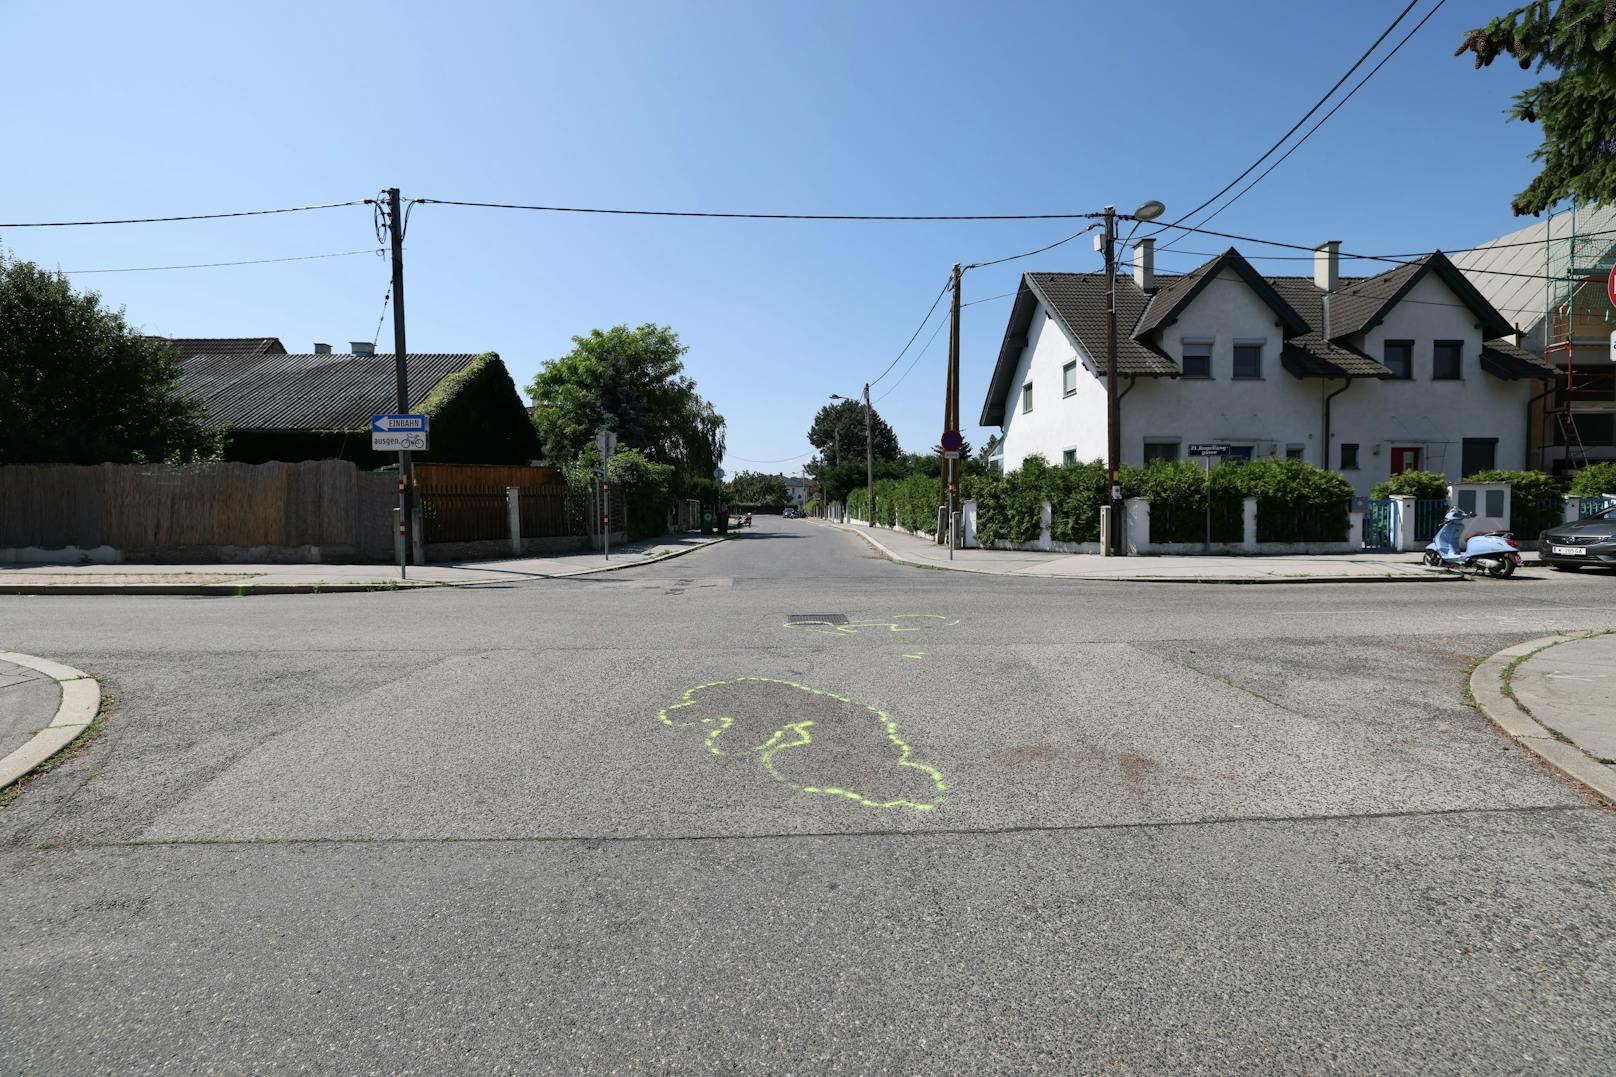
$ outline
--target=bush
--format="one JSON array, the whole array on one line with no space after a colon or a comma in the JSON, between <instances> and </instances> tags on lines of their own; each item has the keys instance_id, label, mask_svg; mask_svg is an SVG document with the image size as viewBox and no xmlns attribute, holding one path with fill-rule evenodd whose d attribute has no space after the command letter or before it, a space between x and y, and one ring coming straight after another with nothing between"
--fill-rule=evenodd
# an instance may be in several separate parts
<instances>
[{"instance_id":1,"label":"bush","mask_svg":"<svg viewBox=\"0 0 1616 1077\"><path fill-rule=\"evenodd\" d=\"M1592 464L1580 470L1573 479L1568 493L1580 497L1593 497L1605 494L1616 494L1616 462L1602 462Z\"/></svg>"},{"instance_id":2,"label":"bush","mask_svg":"<svg viewBox=\"0 0 1616 1077\"><path fill-rule=\"evenodd\" d=\"M1373 485L1370 495L1372 499L1383 499L1393 496L1410 496L1423 500L1447 499L1449 483L1444 474L1425 471L1407 471Z\"/></svg>"},{"instance_id":3,"label":"bush","mask_svg":"<svg viewBox=\"0 0 1616 1077\"><path fill-rule=\"evenodd\" d=\"M1257 499L1257 542L1342 542L1349 536L1352 485L1339 474L1307 464L1299 460L1265 458L1234 469L1229 481L1243 496Z\"/></svg>"},{"instance_id":4,"label":"bush","mask_svg":"<svg viewBox=\"0 0 1616 1077\"><path fill-rule=\"evenodd\" d=\"M1108 494L1105 464L1097 461L1067 465L1047 470L1044 496L1051 504L1051 537L1058 542L1098 542L1100 535L1100 506L1106 501Z\"/></svg>"},{"instance_id":5,"label":"bush","mask_svg":"<svg viewBox=\"0 0 1616 1077\"><path fill-rule=\"evenodd\" d=\"M1150 498L1150 534L1152 542L1204 542L1207 536L1206 503L1207 476L1204 468L1189 460L1154 461L1131 476L1124 475L1124 493ZM1237 543L1243 540L1243 495L1237 481L1244 469L1238 466L1218 465L1211 470L1212 498L1212 542Z\"/></svg>"},{"instance_id":6,"label":"bush","mask_svg":"<svg viewBox=\"0 0 1616 1077\"><path fill-rule=\"evenodd\" d=\"M1042 456L1032 455L1024 460L1021 468L1000 477L985 475L978 478L974 484L977 503L977 538L984 547L991 547L999 539L1015 545L1038 541L1042 531L1042 503L1045 499L1046 481L1051 470Z\"/></svg>"},{"instance_id":7,"label":"bush","mask_svg":"<svg viewBox=\"0 0 1616 1077\"><path fill-rule=\"evenodd\" d=\"M1467 477L1465 481L1480 482L1507 482L1511 484L1511 510L1509 529L1522 537L1534 538L1542 531L1563 521L1563 496L1566 486L1564 479L1536 470L1517 471L1493 469L1479 472Z\"/></svg>"}]
</instances>

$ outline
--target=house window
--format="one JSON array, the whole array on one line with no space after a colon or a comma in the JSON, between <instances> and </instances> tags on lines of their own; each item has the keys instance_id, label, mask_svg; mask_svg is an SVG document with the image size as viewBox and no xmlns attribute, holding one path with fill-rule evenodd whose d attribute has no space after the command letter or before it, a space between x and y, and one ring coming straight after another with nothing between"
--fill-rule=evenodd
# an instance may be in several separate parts
<instances>
[{"instance_id":1,"label":"house window","mask_svg":"<svg viewBox=\"0 0 1616 1077\"><path fill-rule=\"evenodd\" d=\"M1412 364L1413 340L1389 340L1384 343L1383 363L1391 372L1391 378L1399 380L1407 380L1412 378Z\"/></svg>"},{"instance_id":2,"label":"house window","mask_svg":"<svg viewBox=\"0 0 1616 1077\"><path fill-rule=\"evenodd\" d=\"M1212 375L1211 362L1213 345L1212 341L1185 341L1183 345L1181 369L1183 378L1209 379Z\"/></svg>"},{"instance_id":3,"label":"house window","mask_svg":"<svg viewBox=\"0 0 1616 1077\"><path fill-rule=\"evenodd\" d=\"M1153 439L1147 438L1143 447L1143 461L1147 465L1154 461L1173 461L1179 459L1179 439Z\"/></svg>"},{"instance_id":4,"label":"house window","mask_svg":"<svg viewBox=\"0 0 1616 1077\"><path fill-rule=\"evenodd\" d=\"M1239 380L1260 379L1262 375L1261 364L1262 344L1258 343L1237 343L1233 346L1233 359L1232 378Z\"/></svg>"},{"instance_id":5,"label":"house window","mask_svg":"<svg viewBox=\"0 0 1616 1077\"><path fill-rule=\"evenodd\" d=\"M1492 470L1496 465L1497 438L1465 438L1462 442L1462 456L1461 477L1467 477L1482 471Z\"/></svg>"},{"instance_id":6,"label":"house window","mask_svg":"<svg viewBox=\"0 0 1616 1077\"><path fill-rule=\"evenodd\" d=\"M1340 461L1339 466L1340 470L1357 470L1359 466L1358 461L1358 453L1359 447L1358 443L1341 443L1340 448Z\"/></svg>"},{"instance_id":7,"label":"house window","mask_svg":"<svg viewBox=\"0 0 1616 1077\"><path fill-rule=\"evenodd\" d=\"M1288 444L1286 448L1286 459L1291 460L1302 460L1304 457L1305 446L1301 444Z\"/></svg>"},{"instance_id":8,"label":"house window","mask_svg":"<svg viewBox=\"0 0 1616 1077\"><path fill-rule=\"evenodd\" d=\"M1023 386L1021 396L1021 412L1026 413L1031 412L1033 405L1033 385L1029 382Z\"/></svg>"},{"instance_id":9,"label":"house window","mask_svg":"<svg viewBox=\"0 0 1616 1077\"><path fill-rule=\"evenodd\" d=\"M1077 387L1077 364L1075 360L1063 366L1063 396L1070 396L1075 394Z\"/></svg>"},{"instance_id":10,"label":"house window","mask_svg":"<svg viewBox=\"0 0 1616 1077\"><path fill-rule=\"evenodd\" d=\"M1433 357L1433 380L1457 380L1461 378L1462 368L1463 342L1446 340L1435 342Z\"/></svg>"},{"instance_id":11,"label":"house window","mask_svg":"<svg viewBox=\"0 0 1616 1077\"><path fill-rule=\"evenodd\" d=\"M1074 466L1077 462L1077 455L1075 449L1064 449L1062 455L1062 462L1063 466Z\"/></svg>"}]
</instances>

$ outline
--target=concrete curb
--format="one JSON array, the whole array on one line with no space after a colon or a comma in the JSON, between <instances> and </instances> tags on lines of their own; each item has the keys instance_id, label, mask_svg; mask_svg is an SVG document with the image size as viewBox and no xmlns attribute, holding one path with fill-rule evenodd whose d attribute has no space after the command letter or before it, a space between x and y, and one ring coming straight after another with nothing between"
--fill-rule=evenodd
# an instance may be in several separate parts
<instances>
[{"instance_id":1,"label":"concrete curb","mask_svg":"<svg viewBox=\"0 0 1616 1077\"><path fill-rule=\"evenodd\" d=\"M563 579L609 572L656 563L706 548L724 540L725 536L716 536L709 540L668 550L655 556L553 574L457 581L401 580L360 581L339 583L255 583L249 580L237 583L193 584L142 583L138 584L58 584L31 586L27 584L0 583L0 595L155 595L223 597L246 597L254 595L286 595L428 590L438 588L460 588Z\"/></svg>"},{"instance_id":2,"label":"concrete curb","mask_svg":"<svg viewBox=\"0 0 1616 1077\"><path fill-rule=\"evenodd\" d=\"M1336 583L1392 584L1403 583L1432 583L1462 581L1467 578L1459 574L1361 576L1357 575L1319 576L1205 577L1154 576L1140 574L1123 576L1090 576L1030 571L1004 572L951 564L943 564L906 558L892 550L865 529L829 522L833 528L856 534L867 541L886 559L906 566L944 571L966 572L1010 578L1032 578L1104 583L1153 583L1255 585Z\"/></svg>"},{"instance_id":3,"label":"concrete curb","mask_svg":"<svg viewBox=\"0 0 1616 1077\"><path fill-rule=\"evenodd\" d=\"M37 731L29 741L0 760L0 789L4 789L27 775L77 738L94 720L100 708L101 694L99 683L83 672L49 660L13 652L0 652L0 659L35 670L56 681L62 696L52 722Z\"/></svg>"},{"instance_id":4,"label":"concrete curb","mask_svg":"<svg viewBox=\"0 0 1616 1077\"><path fill-rule=\"evenodd\" d=\"M1489 720L1519 745L1535 754L1564 776L1584 786L1607 803L1616 804L1616 772L1598 763L1574 745L1558 738L1526 712L1508 693L1505 672L1513 663L1553 646L1599 634L1595 631L1542 637L1497 652L1472 671L1470 689L1476 705Z\"/></svg>"}]
</instances>

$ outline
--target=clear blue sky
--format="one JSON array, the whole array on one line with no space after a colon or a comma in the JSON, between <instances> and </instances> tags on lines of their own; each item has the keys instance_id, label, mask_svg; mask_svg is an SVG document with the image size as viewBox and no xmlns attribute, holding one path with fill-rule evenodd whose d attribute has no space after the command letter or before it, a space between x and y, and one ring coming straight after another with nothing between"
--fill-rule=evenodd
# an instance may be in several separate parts
<instances>
[{"instance_id":1,"label":"clear blue sky","mask_svg":"<svg viewBox=\"0 0 1616 1077\"><path fill-rule=\"evenodd\" d=\"M395 184L406 196L593 206L828 213L1023 213L1129 209L1150 197L1182 212L1220 188L1297 120L1404 6L1402 0L1112 3L283 3L13 3L5 8L7 119L0 182L0 222L154 215L283 206L366 197ZM423 206L412 217L406 263L411 351L499 351L520 384L590 327L657 321L681 333L691 374L729 422L729 469L796 470L808 448L803 432L829 393L857 394L902 348L955 261L981 261L1042 245L1076 230L1065 222L825 224L610 218ZM1301 243L1340 238L1349 250L1394 251L1469 246L1515 228L1508 199L1530 179L1537 128L1505 121L1501 110L1530 77L1506 62L1480 72L1452 55L1461 33L1510 5L1452 0L1304 147L1209 227ZM364 256L228 268L77 276L149 332L179 336L280 336L291 351L374 336L389 271L381 258ZM11 253L68 271L350 252L375 244L368 207L232 221L0 232ZM946 328L895 391L906 361L874 390L906 449L931 447L941 429ZM973 445L987 436L975 423L1011 303L999 298L964 311L961 412ZM1022 270L1092 270L1099 260L1086 238L1039 257L966 275L966 300L1013 291ZM1266 272L1305 272L1305 263L1261 262ZM1167 254L1162 268L1187 268L1202 259ZM1434 1L1422 0L1387 49ZM1222 249L1194 236L1189 251Z\"/></svg>"}]
</instances>

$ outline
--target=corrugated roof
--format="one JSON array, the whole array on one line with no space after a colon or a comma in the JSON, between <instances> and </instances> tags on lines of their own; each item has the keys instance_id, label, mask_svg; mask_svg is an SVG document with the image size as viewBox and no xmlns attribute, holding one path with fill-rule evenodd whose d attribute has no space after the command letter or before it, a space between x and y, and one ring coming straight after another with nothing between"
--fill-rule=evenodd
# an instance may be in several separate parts
<instances>
[{"instance_id":1,"label":"corrugated roof","mask_svg":"<svg viewBox=\"0 0 1616 1077\"><path fill-rule=\"evenodd\" d=\"M200 354L181 360L181 393L204 404L212 422L241 429L278 430L350 429L369 426L370 415L392 411L396 403L395 365L392 355L258 355ZM406 359L412 407L418 407L443 379L462 370L478 357L474 354L411 354Z\"/></svg>"},{"instance_id":2,"label":"corrugated roof","mask_svg":"<svg viewBox=\"0 0 1616 1077\"><path fill-rule=\"evenodd\" d=\"M286 349L278 337L224 338L160 338L178 348L182 359L204 354L225 355L286 355Z\"/></svg>"},{"instance_id":3,"label":"corrugated roof","mask_svg":"<svg viewBox=\"0 0 1616 1077\"><path fill-rule=\"evenodd\" d=\"M1594 205L1578 209L1574 217L1569 211L1540 220L1467 251L1449 256L1476 288L1506 318L1530 334L1542 324L1552 288L1547 275L1565 270L1608 268L1616 254L1616 206ZM1572 236L1577 236L1575 259L1569 249ZM1551 267L1551 246L1557 259Z\"/></svg>"}]
</instances>

